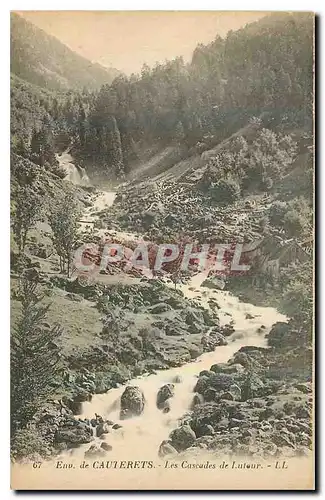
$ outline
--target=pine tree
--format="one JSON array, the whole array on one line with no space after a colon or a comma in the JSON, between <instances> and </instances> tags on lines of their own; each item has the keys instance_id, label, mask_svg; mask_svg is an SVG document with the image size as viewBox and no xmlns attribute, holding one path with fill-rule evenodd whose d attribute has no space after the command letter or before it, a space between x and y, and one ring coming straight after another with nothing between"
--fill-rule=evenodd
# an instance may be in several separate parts
<instances>
[{"instance_id":1,"label":"pine tree","mask_svg":"<svg viewBox=\"0 0 325 500\"><path fill-rule=\"evenodd\" d=\"M39 130L34 129L31 140L30 148L31 152L31 160L43 167L47 163L53 164L55 161L55 153L53 137L52 131L49 125L47 123L44 127Z\"/></svg>"},{"instance_id":2,"label":"pine tree","mask_svg":"<svg viewBox=\"0 0 325 500\"><path fill-rule=\"evenodd\" d=\"M109 135L109 148L110 146L108 160L110 166L117 177L119 178L123 177L125 173L124 168L123 156L122 149L121 138L120 134L115 117L113 115L110 120Z\"/></svg>"},{"instance_id":3,"label":"pine tree","mask_svg":"<svg viewBox=\"0 0 325 500\"><path fill-rule=\"evenodd\" d=\"M23 252L25 248L27 240L27 236L29 231L39 219L42 207L42 198L37 194L32 186L27 185L17 187L13 201L12 220L12 227L14 236L18 247L19 253Z\"/></svg>"},{"instance_id":4,"label":"pine tree","mask_svg":"<svg viewBox=\"0 0 325 500\"><path fill-rule=\"evenodd\" d=\"M24 137L20 136L17 141L16 145L15 146L15 153L25 158L28 158L30 153L28 145L25 140Z\"/></svg>"},{"instance_id":5,"label":"pine tree","mask_svg":"<svg viewBox=\"0 0 325 500\"><path fill-rule=\"evenodd\" d=\"M81 147L84 147L85 142L86 130L86 113L81 101L79 103L78 117L77 122L77 129L79 138L79 142Z\"/></svg>"},{"instance_id":6,"label":"pine tree","mask_svg":"<svg viewBox=\"0 0 325 500\"><path fill-rule=\"evenodd\" d=\"M80 213L79 206L72 192L68 192L64 194L61 202L52 207L49 217L49 221L53 235L53 243L59 257L60 263L60 269L62 273L67 272L67 275L70 276L72 257L73 250L78 237L78 220Z\"/></svg>"},{"instance_id":7,"label":"pine tree","mask_svg":"<svg viewBox=\"0 0 325 500\"><path fill-rule=\"evenodd\" d=\"M18 297L21 301L22 309L21 316L11 335L11 417L13 436L17 430L25 427L42 402L51 394L53 377L57 374L59 358L59 347L54 343L62 333L61 327L57 326L50 328L44 326L50 304L44 305L43 301L44 297L38 291L38 276L35 270L25 275L20 279Z\"/></svg>"}]
</instances>

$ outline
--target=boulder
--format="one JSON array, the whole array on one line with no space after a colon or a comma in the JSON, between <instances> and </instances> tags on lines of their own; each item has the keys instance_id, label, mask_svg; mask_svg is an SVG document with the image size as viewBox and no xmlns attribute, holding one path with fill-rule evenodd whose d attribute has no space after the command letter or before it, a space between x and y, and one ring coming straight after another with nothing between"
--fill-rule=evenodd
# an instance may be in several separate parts
<instances>
[{"instance_id":1,"label":"boulder","mask_svg":"<svg viewBox=\"0 0 325 500\"><path fill-rule=\"evenodd\" d=\"M177 451L172 445L171 441L168 440L164 440L161 444L159 448L158 453L159 457L162 458L168 456L172 456L177 455Z\"/></svg>"},{"instance_id":2,"label":"boulder","mask_svg":"<svg viewBox=\"0 0 325 500\"><path fill-rule=\"evenodd\" d=\"M209 370L203 370L199 373L199 377L209 377L213 376L213 372Z\"/></svg>"},{"instance_id":3,"label":"boulder","mask_svg":"<svg viewBox=\"0 0 325 500\"><path fill-rule=\"evenodd\" d=\"M215 432L213 427L209 424L202 424L197 430L196 436L199 438L203 436L210 436L214 434Z\"/></svg>"},{"instance_id":4,"label":"boulder","mask_svg":"<svg viewBox=\"0 0 325 500\"><path fill-rule=\"evenodd\" d=\"M236 384L232 384L229 389L228 391L232 396L233 394L233 400L237 401L241 401L242 395L241 396L241 391L240 387Z\"/></svg>"},{"instance_id":5,"label":"boulder","mask_svg":"<svg viewBox=\"0 0 325 500\"><path fill-rule=\"evenodd\" d=\"M230 374L220 373L215 373L213 376L208 379L208 383L209 387L213 387L215 389L220 392L230 390L230 387L233 385L234 381L234 376Z\"/></svg>"},{"instance_id":6,"label":"boulder","mask_svg":"<svg viewBox=\"0 0 325 500\"><path fill-rule=\"evenodd\" d=\"M67 293L66 296L66 298L72 301L79 302L81 302L83 299L83 297L75 293Z\"/></svg>"},{"instance_id":7,"label":"boulder","mask_svg":"<svg viewBox=\"0 0 325 500\"><path fill-rule=\"evenodd\" d=\"M231 363L234 364L239 364L246 368L250 366L250 363L249 358L246 353L242 352L237 352L233 357Z\"/></svg>"},{"instance_id":8,"label":"boulder","mask_svg":"<svg viewBox=\"0 0 325 500\"><path fill-rule=\"evenodd\" d=\"M208 278L203 281L201 285L201 287L205 287L207 288L219 290L223 290L225 286L225 282L223 279L219 279L219 278L214 277L212 278Z\"/></svg>"},{"instance_id":9,"label":"boulder","mask_svg":"<svg viewBox=\"0 0 325 500\"><path fill-rule=\"evenodd\" d=\"M202 313L198 311L189 310L186 315L186 316L185 320L187 325L191 326L192 325L199 325L203 323L203 320Z\"/></svg>"},{"instance_id":10,"label":"boulder","mask_svg":"<svg viewBox=\"0 0 325 500\"><path fill-rule=\"evenodd\" d=\"M96 436L99 437L105 434L109 433L109 427L107 423L105 422L101 422L96 428Z\"/></svg>"},{"instance_id":11,"label":"boulder","mask_svg":"<svg viewBox=\"0 0 325 500\"><path fill-rule=\"evenodd\" d=\"M86 390L79 388L78 387L78 392L74 395L73 400L75 402L87 402L91 401L92 397L92 395Z\"/></svg>"},{"instance_id":12,"label":"boulder","mask_svg":"<svg viewBox=\"0 0 325 500\"><path fill-rule=\"evenodd\" d=\"M141 415L144 409L145 401L144 395L140 388L136 386L127 386L123 393L121 397L121 402L120 419L122 420L133 417L133 416L137 416Z\"/></svg>"},{"instance_id":13,"label":"boulder","mask_svg":"<svg viewBox=\"0 0 325 500\"><path fill-rule=\"evenodd\" d=\"M218 398L218 392L216 389L209 387L204 391L203 395L204 399L205 402L209 402L216 401Z\"/></svg>"},{"instance_id":14,"label":"boulder","mask_svg":"<svg viewBox=\"0 0 325 500\"><path fill-rule=\"evenodd\" d=\"M216 428L217 424L224 418L227 413L226 406L215 402L207 402L202 404L195 406L190 423L191 427L197 436L201 436L205 429L204 425L212 425L213 428Z\"/></svg>"},{"instance_id":15,"label":"boulder","mask_svg":"<svg viewBox=\"0 0 325 500\"><path fill-rule=\"evenodd\" d=\"M82 413L82 402L72 400L68 400L67 402L68 406L74 415L81 415Z\"/></svg>"},{"instance_id":16,"label":"boulder","mask_svg":"<svg viewBox=\"0 0 325 500\"><path fill-rule=\"evenodd\" d=\"M262 381L257 375L253 374L250 374L246 379L241 386L241 392L242 400L245 401L253 398L257 398L263 396L264 392L264 385Z\"/></svg>"},{"instance_id":17,"label":"boulder","mask_svg":"<svg viewBox=\"0 0 325 500\"><path fill-rule=\"evenodd\" d=\"M235 396L229 391L227 391L223 392L220 396L220 400L234 401L235 400Z\"/></svg>"},{"instance_id":18,"label":"boulder","mask_svg":"<svg viewBox=\"0 0 325 500\"><path fill-rule=\"evenodd\" d=\"M215 364L211 366L210 370L213 372L217 373L234 374L241 374L245 371L244 367L240 364L232 364L218 363L220 364Z\"/></svg>"},{"instance_id":19,"label":"boulder","mask_svg":"<svg viewBox=\"0 0 325 500\"><path fill-rule=\"evenodd\" d=\"M208 388L209 384L210 377L204 375L204 376L199 377L199 378L194 388L194 392L201 394L203 394L206 389Z\"/></svg>"},{"instance_id":20,"label":"boulder","mask_svg":"<svg viewBox=\"0 0 325 500\"><path fill-rule=\"evenodd\" d=\"M172 310L172 306L166 303L158 303L148 308L149 311L153 314L160 314Z\"/></svg>"},{"instance_id":21,"label":"boulder","mask_svg":"<svg viewBox=\"0 0 325 500\"><path fill-rule=\"evenodd\" d=\"M189 333L194 334L200 334L204 328L202 324L203 323L196 322L191 323L193 324L188 325L187 329Z\"/></svg>"},{"instance_id":22,"label":"boulder","mask_svg":"<svg viewBox=\"0 0 325 500\"><path fill-rule=\"evenodd\" d=\"M179 427L173 431L171 433L169 437L171 444L178 452L183 451L193 445L196 439L196 436L194 432L190 427L190 426L186 424Z\"/></svg>"},{"instance_id":23,"label":"boulder","mask_svg":"<svg viewBox=\"0 0 325 500\"><path fill-rule=\"evenodd\" d=\"M232 323L229 323L225 325L224 326L219 328L219 332L224 336L226 337L232 335L235 331L234 327Z\"/></svg>"},{"instance_id":24,"label":"boulder","mask_svg":"<svg viewBox=\"0 0 325 500\"><path fill-rule=\"evenodd\" d=\"M268 345L272 347L277 347L281 348L286 347L292 345L291 333L292 327L290 324L283 322L276 322L272 327L267 337L268 341Z\"/></svg>"},{"instance_id":25,"label":"boulder","mask_svg":"<svg viewBox=\"0 0 325 500\"><path fill-rule=\"evenodd\" d=\"M202 312L203 319L206 326L212 327L211 333L214 329L217 331L219 331L219 324L220 322L219 317L216 313L211 311L207 309L203 309Z\"/></svg>"},{"instance_id":26,"label":"boulder","mask_svg":"<svg viewBox=\"0 0 325 500\"><path fill-rule=\"evenodd\" d=\"M108 451L112 451L113 449L113 447L109 444L105 442L102 442L100 447L102 447L100 448L107 452Z\"/></svg>"},{"instance_id":27,"label":"boulder","mask_svg":"<svg viewBox=\"0 0 325 500\"><path fill-rule=\"evenodd\" d=\"M224 346L228 345L228 343L224 336L220 333L211 333L210 336L210 338L216 347L220 346Z\"/></svg>"},{"instance_id":28,"label":"boulder","mask_svg":"<svg viewBox=\"0 0 325 500\"><path fill-rule=\"evenodd\" d=\"M202 394L197 393L195 394L194 394L191 406L191 410L192 409L196 406L201 404L204 403L204 398Z\"/></svg>"},{"instance_id":29,"label":"boulder","mask_svg":"<svg viewBox=\"0 0 325 500\"><path fill-rule=\"evenodd\" d=\"M162 410L163 413L169 413L171 408L170 407L170 403L168 400L164 402Z\"/></svg>"},{"instance_id":30,"label":"boulder","mask_svg":"<svg viewBox=\"0 0 325 500\"><path fill-rule=\"evenodd\" d=\"M98 446L99 445L93 445L85 452L84 456L86 459L89 458L98 458L104 456L105 456L106 452L103 448Z\"/></svg>"},{"instance_id":31,"label":"boulder","mask_svg":"<svg viewBox=\"0 0 325 500\"><path fill-rule=\"evenodd\" d=\"M293 386L299 391L305 394L312 393L312 388L311 383L307 382L308 383L298 383Z\"/></svg>"},{"instance_id":32,"label":"boulder","mask_svg":"<svg viewBox=\"0 0 325 500\"><path fill-rule=\"evenodd\" d=\"M55 434L54 439L56 443L66 443L68 447L72 448L84 444L91 442L93 439L92 431L90 427L81 422L75 421L75 424L69 423L57 429Z\"/></svg>"}]
</instances>

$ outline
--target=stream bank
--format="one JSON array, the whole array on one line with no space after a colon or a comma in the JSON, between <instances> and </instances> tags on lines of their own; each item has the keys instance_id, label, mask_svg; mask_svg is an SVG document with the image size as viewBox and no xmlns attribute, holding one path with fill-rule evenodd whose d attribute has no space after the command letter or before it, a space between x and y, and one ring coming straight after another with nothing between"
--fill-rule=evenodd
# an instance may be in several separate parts
<instances>
[{"instance_id":1,"label":"stream bank","mask_svg":"<svg viewBox=\"0 0 325 500\"><path fill-rule=\"evenodd\" d=\"M104 327L97 337L95 346L85 345L73 349L66 360L71 371L67 375L79 392L54 403L37 416L38 426L62 457L91 458L105 457L141 459L145 450L147 459L192 453L196 456L245 453L253 457L261 455L304 454L311 442L308 432L311 402L310 376L307 371L301 375L293 370L289 381L280 378L274 369L270 372L270 365L277 367L280 372L292 362L286 351L278 352L267 348L266 335L277 321L285 325L286 318L271 307L262 308L241 302L228 292L201 287L204 277L197 275L189 283L181 285L176 293L170 286L157 280L140 281L129 277L128 282L121 285L120 281L78 288L78 283L67 280L65 286L71 300L80 304L80 312L88 302L101 311ZM86 224L97 220L99 213L114 202L115 192L97 194L94 202L84 213ZM275 443L271 440L275 430L290 432L290 438ZM310 362L309 353L299 352L296 357L297 366ZM157 398L160 392L168 393L163 406L158 409ZM124 369L111 376L111 365ZM103 228L95 231L98 236L106 235L108 230ZM298 410L303 421L295 427ZM99 387L96 377L99 370L102 378ZM130 418L125 419L120 410L125 410Z\"/></svg>"}]
</instances>

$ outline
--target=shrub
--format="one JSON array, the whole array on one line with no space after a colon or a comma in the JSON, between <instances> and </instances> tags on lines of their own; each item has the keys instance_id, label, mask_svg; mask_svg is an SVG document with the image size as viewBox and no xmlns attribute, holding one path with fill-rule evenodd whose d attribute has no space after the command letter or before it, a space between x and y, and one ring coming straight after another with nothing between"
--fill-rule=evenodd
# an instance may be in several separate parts
<instances>
[{"instance_id":1,"label":"shrub","mask_svg":"<svg viewBox=\"0 0 325 500\"><path fill-rule=\"evenodd\" d=\"M35 429L29 428L31 429L25 428L26 429L21 429L16 432L12 440L11 447L11 454L13 459L18 460L22 459L22 458L31 460L38 459L41 457L45 457L50 453L43 438Z\"/></svg>"},{"instance_id":2,"label":"shrub","mask_svg":"<svg viewBox=\"0 0 325 500\"><path fill-rule=\"evenodd\" d=\"M215 183L212 183L209 190L211 198L215 201L219 203L226 204L230 204L234 202L239 199L241 192L240 186L237 180L233 179L235 178L227 177L229 178L223 179Z\"/></svg>"},{"instance_id":3,"label":"shrub","mask_svg":"<svg viewBox=\"0 0 325 500\"><path fill-rule=\"evenodd\" d=\"M277 227L283 227L284 223L284 220L287 209L287 202L276 201L271 205L269 215L271 224Z\"/></svg>"},{"instance_id":4,"label":"shrub","mask_svg":"<svg viewBox=\"0 0 325 500\"><path fill-rule=\"evenodd\" d=\"M312 211L306 199L302 197L294 199L287 203L279 201L275 201L270 208L270 223L276 227L283 228L290 237L297 237L305 234L310 230L312 219Z\"/></svg>"}]
</instances>

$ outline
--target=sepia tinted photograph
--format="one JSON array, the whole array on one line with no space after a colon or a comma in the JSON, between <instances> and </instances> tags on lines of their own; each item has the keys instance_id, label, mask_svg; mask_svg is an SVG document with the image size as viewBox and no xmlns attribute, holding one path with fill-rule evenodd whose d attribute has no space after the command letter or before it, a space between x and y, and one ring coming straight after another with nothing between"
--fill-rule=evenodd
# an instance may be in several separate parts
<instances>
[{"instance_id":1,"label":"sepia tinted photograph","mask_svg":"<svg viewBox=\"0 0 325 500\"><path fill-rule=\"evenodd\" d=\"M311 12L204 11L24 11L10 12L10 297L11 489L24 490L314 490L314 135L315 15Z\"/></svg>"}]
</instances>

